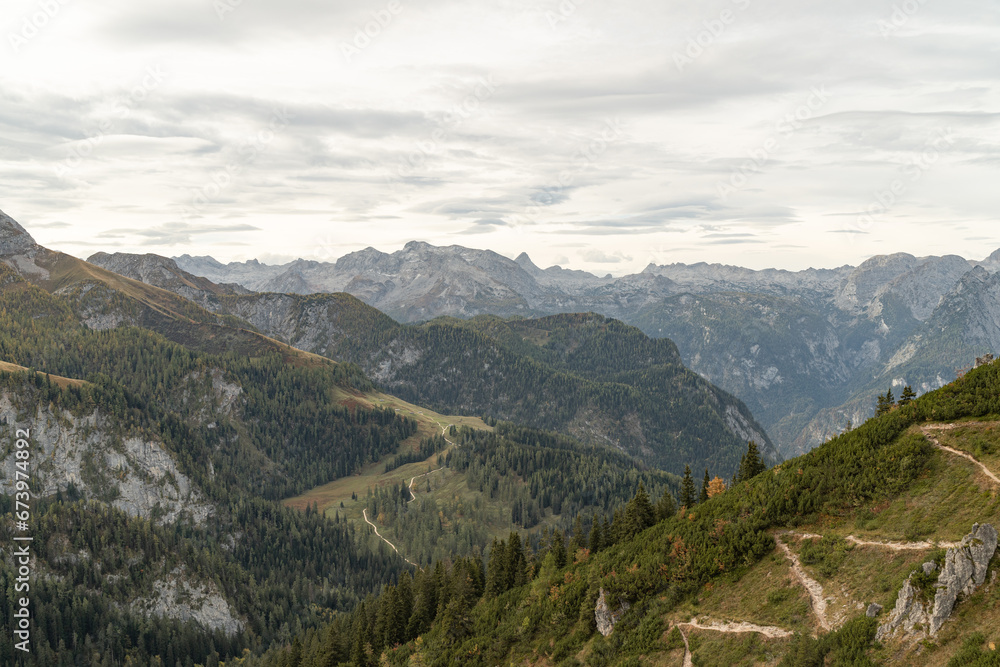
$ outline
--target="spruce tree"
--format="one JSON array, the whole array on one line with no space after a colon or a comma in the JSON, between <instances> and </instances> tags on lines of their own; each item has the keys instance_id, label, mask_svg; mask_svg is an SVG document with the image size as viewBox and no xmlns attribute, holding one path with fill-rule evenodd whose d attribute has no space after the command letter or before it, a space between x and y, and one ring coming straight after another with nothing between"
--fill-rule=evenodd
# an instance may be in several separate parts
<instances>
[{"instance_id":1,"label":"spruce tree","mask_svg":"<svg viewBox=\"0 0 1000 667\"><path fill-rule=\"evenodd\" d=\"M741 460L735 482L740 483L748 480L765 471L766 467L759 454L759 451L755 441L751 440L748 445L748 450Z\"/></svg>"},{"instance_id":2,"label":"spruce tree","mask_svg":"<svg viewBox=\"0 0 1000 667\"><path fill-rule=\"evenodd\" d=\"M589 549L592 554L596 554L604 547L601 524L595 516L592 523L592 526L589 537Z\"/></svg>"},{"instance_id":3,"label":"spruce tree","mask_svg":"<svg viewBox=\"0 0 1000 667\"><path fill-rule=\"evenodd\" d=\"M573 528L573 536L570 542L570 552L575 554L578 551L586 546L587 542L587 536L583 529L582 518L580 514L577 514L574 521Z\"/></svg>"},{"instance_id":4,"label":"spruce tree","mask_svg":"<svg viewBox=\"0 0 1000 667\"><path fill-rule=\"evenodd\" d=\"M696 504L696 493L694 483L691 474L690 466L686 464L681 489L681 496L680 501L682 506L690 510Z\"/></svg>"},{"instance_id":5,"label":"spruce tree","mask_svg":"<svg viewBox=\"0 0 1000 667\"><path fill-rule=\"evenodd\" d=\"M669 490L665 488L663 494L657 504L656 509L657 518L662 521L675 515L677 511L676 503Z\"/></svg>"},{"instance_id":6,"label":"spruce tree","mask_svg":"<svg viewBox=\"0 0 1000 667\"><path fill-rule=\"evenodd\" d=\"M711 480L708 469L706 467L703 482L699 496L699 502L703 503L707 501L709 497L708 493L709 487Z\"/></svg>"},{"instance_id":7,"label":"spruce tree","mask_svg":"<svg viewBox=\"0 0 1000 667\"><path fill-rule=\"evenodd\" d=\"M906 385L903 390L899 402L899 404L901 407L909 404L915 399L917 395L910 385Z\"/></svg>"}]
</instances>

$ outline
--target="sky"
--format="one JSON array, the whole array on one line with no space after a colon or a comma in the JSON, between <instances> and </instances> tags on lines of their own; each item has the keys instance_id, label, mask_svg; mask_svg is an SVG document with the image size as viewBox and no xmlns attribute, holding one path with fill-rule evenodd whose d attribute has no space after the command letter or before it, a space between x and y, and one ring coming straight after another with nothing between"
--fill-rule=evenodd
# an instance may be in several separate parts
<instances>
[{"instance_id":1,"label":"sky","mask_svg":"<svg viewBox=\"0 0 1000 667\"><path fill-rule=\"evenodd\" d=\"M553 264L621 276L653 264L717 262L757 268L836 267L890 251L982 259L1000 246L1000 173L1000 4L957 0L710 0L706 2L667 0L4 0L0 15L0 207L44 245L84 258L97 251L211 255L222 261L332 259L369 246L391 253L411 240L490 249L513 258L524 250L542 268Z\"/></svg>"}]
</instances>

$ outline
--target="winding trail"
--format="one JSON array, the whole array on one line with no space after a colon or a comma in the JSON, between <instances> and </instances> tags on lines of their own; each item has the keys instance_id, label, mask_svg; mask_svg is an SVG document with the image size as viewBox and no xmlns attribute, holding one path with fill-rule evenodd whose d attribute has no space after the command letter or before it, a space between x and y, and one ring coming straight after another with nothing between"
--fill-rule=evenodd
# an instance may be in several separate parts
<instances>
[{"instance_id":1,"label":"winding trail","mask_svg":"<svg viewBox=\"0 0 1000 667\"><path fill-rule=\"evenodd\" d=\"M791 637L794 633L785 629L773 626L762 626L746 622L734 623L730 622L718 623L699 623L697 618L692 618L689 622L677 624L685 645L684 667L693 667L693 660L686 633L680 628L707 630L730 634L747 633L757 633L771 639L778 639Z\"/></svg>"},{"instance_id":2,"label":"winding trail","mask_svg":"<svg viewBox=\"0 0 1000 667\"><path fill-rule=\"evenodd\" d=\"M982 472L996 484L1000 486L1000 479L982 463L970 454L941 444L935 436L930 433L933 431L942 431L951 430L957 428L962 425L951 423L953 424L929 425L921 426L921 430L926 438L936 447L942 450L966 459L980 468Z\"/></svg>"},{"instance_id":3,"label":"winding trail","mask_svg":"<svg viewBox=\"0 0 1000 667\"><path fill-rule=\"evenodd\" d=\"M406 502L410 503L417 499L413 491L413 486L415 479L428 475L441 470L445 469L445 467L440 467L440 468L418 475L412 477L407 488L412 498Z\"/></svg>"},{"instance_id":4,"label":"winding trail","mask_svg":"<svg viewBox=\"0 0 1000 667\"><path fill-rule=\"evenodd\" d=\"M363 508L363 516L365 521L373 528L375 535L385 542L387 544L402 558L411 565L418 567L416 563L414 563L402 555L399 551L396 546L379 533L377 526L367 518L367 508Z\"/></svg>"},{"instance_id":5,"label":"winding trail","mask_svg":"<svg viewBox=\"0 0 1000 667\"><path fill-rule=\"evenodd\" d=\"M832 627L826 616L827 605L822 586L808 575L802 567L798 558L780 538L781 533L774 536L777 544L791 564L793 573L799 581L806 589L811 598L813 610L822 628L828 632Z\"/></svg>"},{"instance_id":6,"label":"winding trail","mask_svg":"<svg viewBox=\"0 0 1000 667\"><path fill-rule=\"evenodd\" d=\"M851 543L861 546L872 546L889 549L893 551L928 550L939 548L955 548L961 543L953 542L889 542L862 540L852 535L848 535L845 540Z\"/></svg>"}]
</instances>

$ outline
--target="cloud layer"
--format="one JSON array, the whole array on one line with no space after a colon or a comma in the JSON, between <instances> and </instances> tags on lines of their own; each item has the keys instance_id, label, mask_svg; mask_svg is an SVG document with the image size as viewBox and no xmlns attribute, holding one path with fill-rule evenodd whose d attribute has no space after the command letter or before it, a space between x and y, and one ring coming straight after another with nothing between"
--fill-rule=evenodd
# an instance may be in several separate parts
<instances>
[{"instance_id":1,"label":"cloud layer","mask_svg":"<svg viewBox=\"0 0 1000 667\"><path fill-rule=\"evenodd\" d=\"M42 243L85 257L95 248L214 255L224 260L264 256L330 258L371 244L389 252L410 240L489 247L512 257L526 249L541 266L558 261L604 273L640 270L647 262L706 261L788 268L840 265L890 250L983 257L1000 245L994 217L1000 205L1000 95L997 84L1000 6L969 2L818 2L814 0L715 0L701 3L573 0L371 1L190 0L88 3L11 0L0 13L0 158L1 208L25 224Z\"/></svg>"}]
</instances>

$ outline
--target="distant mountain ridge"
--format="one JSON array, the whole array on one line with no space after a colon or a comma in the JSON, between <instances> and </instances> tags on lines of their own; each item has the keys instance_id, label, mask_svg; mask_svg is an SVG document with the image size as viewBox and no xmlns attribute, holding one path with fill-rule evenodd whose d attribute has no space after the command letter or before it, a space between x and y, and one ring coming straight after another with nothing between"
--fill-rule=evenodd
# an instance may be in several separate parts
<instances>
[{"instance_id":1,"label":"distant mountain ridge","mask_svg":"<svg viewBox=\"0 0 1000 667\"><path fill-rule=\"evenodd\" d=\"M780 458L768 435L742 403L685 368L675 345L665 339L651 339L634 328L595 314L563 314L537 319L508 321L479 315L468 321L441 317L421 326L404 326L346 293L300 295L272 292L233 294L216 287L193 288L199 279L160 256L98 253L90 259L105 269L182 294L210 312L243 320L265 334L309 352L358 364L374 380L396 396L440 410L489 416L568 433L585 442L611 446L671 472L681 473L686 463L728 475L734 472L748 440L756 440L769 461ZM494 253L482 253L472 260L495 261Z\"/></svg>"},{"instance_id":2,"label":"distant mountain ridge","mask_svg":"<svg viewBox=\"0 0 1000 667\"><path fill-rule=\"evenodd\" d=\"M491 251L413 242L391 254L368 248L331 262L298 261L276 267L254 262L222 264L209 257L176 257L177 267L215 282L238 283L252 290L296 293L344 291L404 322L422 321L445 315L468 319L481 314L537 316L574 312L594 312L632 324L650 336L670 338L677 344L685 364L744 401L787 457L807 450L872 414L876 395L892 387L897 395L906 383L922 392L941 386L973 357L1000 348L1000 321L988 307L974 312L950 309L948 303L971 290L989 290L982 281L961 282L975 270L991 275L1000 270L1000 250L979 262L952 255L919 257L903 253L873 257L858 266L790 271L776 269L756 270L717 264L648 265L642 272L616 278L556 267L541 269L524 252L513 261ZM942 327L951 332L944 342Z\"/></svg>"}]
</instances>

